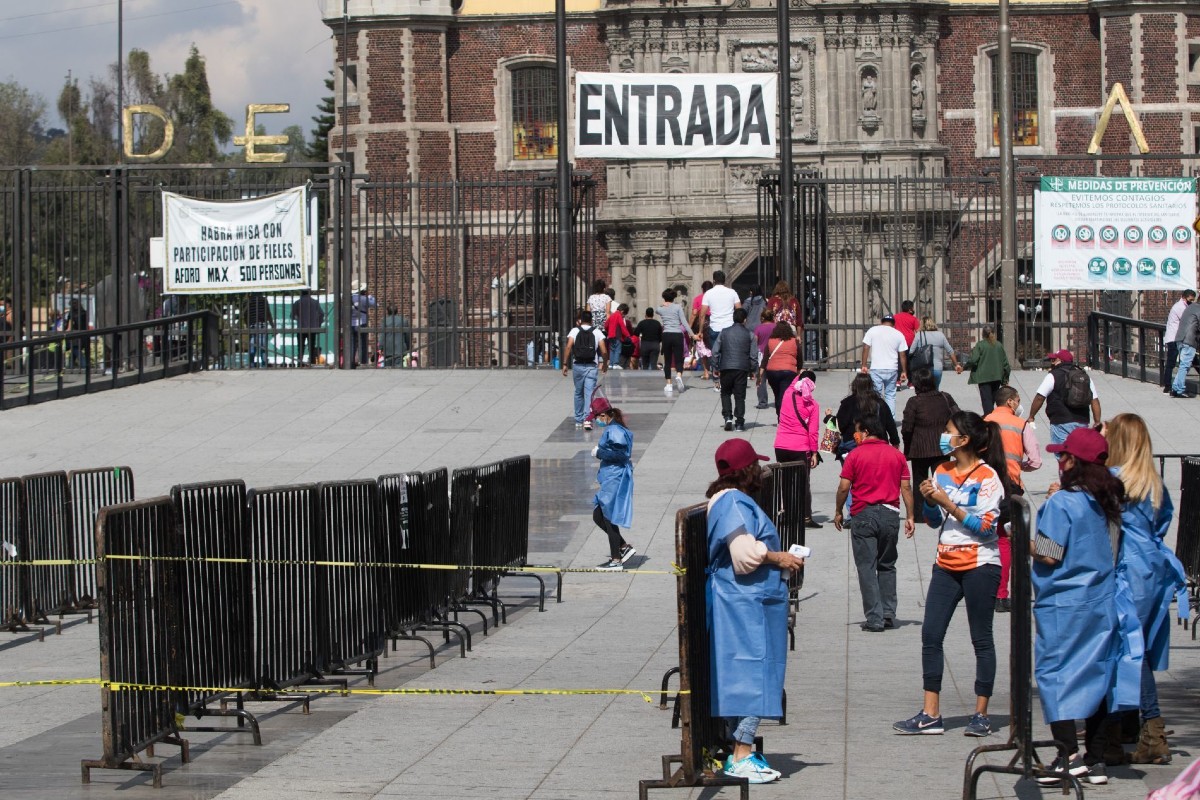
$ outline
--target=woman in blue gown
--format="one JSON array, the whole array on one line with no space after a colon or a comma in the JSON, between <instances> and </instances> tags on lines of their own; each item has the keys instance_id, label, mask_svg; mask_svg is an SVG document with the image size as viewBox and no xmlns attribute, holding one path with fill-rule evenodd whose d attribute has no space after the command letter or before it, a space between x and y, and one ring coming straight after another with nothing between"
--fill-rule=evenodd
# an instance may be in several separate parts
<instances>
[{"instance_id":1,"label":"woman in blue gown","mask_svg":"<svg viewBox=\"0 0 1200 800\"><path fill-rule=\"evenodd\" d=\"M1033 551L1032 581L1035 594L1035 675L1045 718L1055 739L1071 757L1056 759L1049 771L1060 777L1039 778L1039 782L1055 786L1065 772L1094 784L1107 783L1104 761L1104 723L1109 713L1138 707L1141 639L1128 590L1118 588L1114 554L1120 531L1124 486L1104 467L1108 452L1106 440L1094 429L1079 428L1071 432L1063 443L1049 445L1048 451L1058 454L1061 488L1053 492L1039 511ZM1079 756L1075 722L1086 718L1085 754Z\"/></svg>"},{"instance_id":2,"label":"woman in blue gown","mask_svg":"<svg viewBox=\"0 0 1200 800\"><path fill-rule=\"evenodd\" d=\"M805 562L780 548L778 531L752 497L763 483L759 460L766 461L745 439L730 439L715 451L719 478L708 487L707 541L708 545L707 618L711 641L712 715L729 719L734 746L724 768L728 776L745 778L751 783L766 783L778 779L781 773L770 768L762 755L751 751L760 718L782 717L782 695L787 653L788 577Z\"/></svg>"},{"instance_id":3,"label":"woman in blue gown","mask_svg":"<svg viewBox=\"0 0 1200 800\"><path fill-rule=\"evenodd\" d=\"M633 468L632 463L633 435L626 426L622 411L612 406L606 398L594 398L586 420L596 420L604 432L591 454L601 462L597 477L599 488L594 497L593 521L608 536L611 558L597 566L598 570L621 571L623 566L637 551L621 536L620 527L628 528L632 523Z\"/></svg>"},{"instance_id":4,"label":"woman in blue gown","mask_svg":"<svg viewBox=\"0 0 1200 800\"><path fill-rule=\"evenodd\" d=\"M1164 542L1173 514L1173 503L1153 463L1151 439L1144 420L1138 414L1119 414L1107 423L1105 435L1109 444L1109 466L1124 484L1127 499L1122 512L1123 533L1118 575L1128 583L1136 607L1145 647L1141 676L1141 730L1138 744L1131 758L1133 763L1165 764L1172 760L1159 705L1154 672L1167 670L1170 639L1170 603L1186 585L1186 577L1181 563ZM1180 611L1186 615L1188 607L1186 593L1179 604Z\"/></svg>"}]
</instances>

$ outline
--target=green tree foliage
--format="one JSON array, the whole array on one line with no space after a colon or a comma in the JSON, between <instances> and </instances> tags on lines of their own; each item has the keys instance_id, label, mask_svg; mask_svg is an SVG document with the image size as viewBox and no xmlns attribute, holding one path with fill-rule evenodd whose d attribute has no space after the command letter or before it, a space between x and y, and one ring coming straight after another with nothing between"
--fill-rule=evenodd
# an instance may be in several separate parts
<instances>
[{"instance_id":1,"label":"green tree foliage","mask_svg":"<svg viewBox=\"0 0 1200 800\"><path fill-rule=\"evenodd\" d=\"M204 60L193 44L182 73L170 76L166 88L167 101L165 107L175 126L175 140L168 158L175 163L212 163L221 160L220 146L229 142L232 136L233 124L232 119L213 105Z\"/></svg>"},{"instance_id":2,"label":"green tree foliage","mask_svg":"<svg viewBox=\"0 0 1200 800\"><path fill-rule=\"evenodd\" d=\"M325 88L330 94L323 96L317 107L318 114L310 119L317 125L311 130L312 140L307 149L307 159L316 162L325 162L330 160L329 147L329 134L336 122L336 110L334 93L334 81L331 70L329 76L324 81Z\"/></svg>"},{"instance_id":3,"label":"green tree foliage","mask_svg":"<svg viewBox=\"0 0 1200 800\"><path fill-rule=\"evenodd\" d=\"M36 162L43 147L43 125L46 108L45 101L14 81L0 83L0 165L28 165Z\"/></svg>"}]
</instances>

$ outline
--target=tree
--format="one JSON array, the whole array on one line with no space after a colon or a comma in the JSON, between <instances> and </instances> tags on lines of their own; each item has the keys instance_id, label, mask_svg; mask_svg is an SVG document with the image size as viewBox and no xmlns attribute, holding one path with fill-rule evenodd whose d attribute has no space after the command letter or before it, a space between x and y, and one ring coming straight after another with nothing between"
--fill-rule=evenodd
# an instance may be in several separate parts
<instances>
[{"instance_id":1,"label":"tree","mask_svg":"<svg viewBox=\"0 0 1200 800\"><path fill-rule=\"evenodd\" d=\"M333 95L334 85L332 69L324 82L325 87L331 94L323 97L317 107L318 115L311 117L312 121L316 123L316 127L311 130L312 140L307 149L307 159L316 162L326 162L330 160L329 147L329 134L336 122L336 110L335 99Z\"/></svg>"},{"instance_id":2,"label":"tree","mask_svg":"<svg viewBox=\"0 0 1200 800\"><path fill-rule=\"evenodd\" d=\"M46 107L45 101L14 81L0 83L0 165L29 165L35 163L42 147L40 140L44 134L43 123Z\"/></svg>"},{"instance_id":3,"label":"tree","mask_svg":"<svg viewBox=\"0 0 1200 800\"><path fill-rule=\"evenodd\" d=\"M231 118L213 106L204 60L194 44L190 51L183 73L170 76L166 89L166 111L175 124L175 140L168 159L176 163L211 163L221 160L220 145L228 143L232 136L233 124Z\"/></svg>"}]
</instances>

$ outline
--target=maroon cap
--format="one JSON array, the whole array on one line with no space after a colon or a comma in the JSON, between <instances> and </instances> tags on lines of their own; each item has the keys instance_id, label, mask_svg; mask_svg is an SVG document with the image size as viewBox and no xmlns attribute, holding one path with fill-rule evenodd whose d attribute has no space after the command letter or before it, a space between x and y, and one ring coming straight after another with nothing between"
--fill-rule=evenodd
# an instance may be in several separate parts
<instances>
[{"instance_id":1,"label":"maroon cap","mask_svg":"<svg viewBox=\"0 0 1200 800\"><path fill-rule=\"evenodd\" d=\"M590 421L602 414L609 412L612 408L608 400L601 397L593 399L590 408L590 412L585 419Z\"/></svg>"},{"instance_id":2,"label":"maroon cap","mask_svg":"<svg viewBox=\"0 0 1200 800\"><path fill-rule=\"evenodd\" d=\"M768 457L757 453L746 439L734 438L724 442L716 449L715 458L718 474L722 476L741 470L757 461L769 461Z\"/></svg>"},{"instance_id":3,"label":"maroon cap","mask_svg":"<svg viewBox=\"0 0 1200 800\"><path fill-rule=\"evenodd\" d=\"M1073 355L1069 350L1065 349L1046 354L1047 360L1058 360L1064 363L1073 363L1074 360Z\"/></svg>"},{"instance_id":4,"label":"maroon cap","mask_svg":"<svg viewBox=\"0 0 1200 800\"><path fill-rule=\"evenodd\" d=\"M1081 427L1072 430L1062 444L1051 444L1046 447L1047 451L1053 453L1068 453L1083 461L1098 464L1103 464L1108 454L1108 447L1106 439L1098 432L1088 427Z\"/></svg>"}]
</instances>

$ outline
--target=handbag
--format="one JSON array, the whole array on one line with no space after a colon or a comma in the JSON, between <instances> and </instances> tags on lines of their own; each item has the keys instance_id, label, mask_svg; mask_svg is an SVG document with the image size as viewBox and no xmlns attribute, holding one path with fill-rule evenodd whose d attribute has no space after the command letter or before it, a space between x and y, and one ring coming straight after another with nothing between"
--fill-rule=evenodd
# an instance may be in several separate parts
<instances>
[{"instance_id":1,"label":"handbag","mask_svg":"<svg viewBox=\"0 0 1200 800\"><path fill-rule=\"evenodd\" d=\"M913 370L925 367L932 368L934 360L933 351L933 346L927 343L927 339L923 331L920 340L922 344L916 345L910 353L909 360L909 369Z\"/></svg>"},{"instance_id":2,"label":"handbag","mask_svg":"<svg viewBox=\"0 0 1200 800\"><path fill-rule=\"evenodd\" d=\"M819 451L831 453L836 453L842 442L842 436L833 417L829 417L825 422L819 445Z\"/></svg>"}]
</instances>

